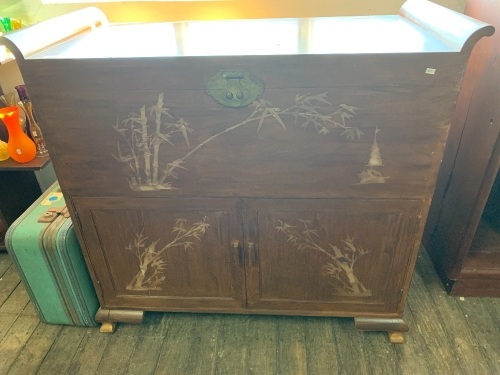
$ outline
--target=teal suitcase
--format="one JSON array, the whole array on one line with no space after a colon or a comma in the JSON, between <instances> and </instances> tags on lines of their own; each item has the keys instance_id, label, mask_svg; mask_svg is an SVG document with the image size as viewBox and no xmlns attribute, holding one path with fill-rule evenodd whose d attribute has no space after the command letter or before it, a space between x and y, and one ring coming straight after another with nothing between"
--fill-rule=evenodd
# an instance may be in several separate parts
<instances>
[{"instance_id":1,"label":"teal suitcase","mask_svg":"<svg viewBox=\"0 0 500 375\"><path fill-rule=\"evenodd\" d=\"M93 327L97 326L94 317L99 305L90 277L67 210L63 196L56 182L9 227L5 239L7 249L18 269L20 276L41 321L51 324L57 324Z\"/></svg>"}]
</instances>

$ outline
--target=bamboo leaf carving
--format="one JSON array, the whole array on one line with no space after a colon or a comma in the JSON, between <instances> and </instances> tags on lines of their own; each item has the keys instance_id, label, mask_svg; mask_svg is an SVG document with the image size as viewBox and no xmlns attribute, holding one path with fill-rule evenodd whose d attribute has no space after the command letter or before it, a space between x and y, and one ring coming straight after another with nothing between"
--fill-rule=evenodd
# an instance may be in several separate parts
<instances>
[{"instance_id":1,"label":"bamboo leaf carving","mask_svg":"<svg viewBox=\"0 0 500 375\"><path fill-rule=\"evenodd\" d=\"M229 126L204 140L192 148L190 142L190 135L194 132L189 123L182 118L178 119L164 105L165 97L164 93L160 93L155 104L147 108L144 104L137 112L133 112L125 119L116 123L113 128L119 135L116 155L112 154L113 158L122 163L126 163L132 171L128 182L132 190L146 190L174 189L173 180L177 178L179 170L188 170L186 163L189 158L217 138L246 125L255 124L257 133L265 126L278 125L285 130L287 130L283 116L291 116L299 127L306 129L312 126L319 135L329 135L334 129L343 129L342 134L349 142L359 138L364 134L359 128L346 124L356 113L356 107L342 104L334 110L324 109L325 105L331 107L332 103L327 99L328 93L309 95L297 95L294 103L290 108L280 109L268 101L261 98L253 101L250 107L254 109L246 119L236 124ZM163 148L176 145L178 139L182 140L189 150L182 156L170 161L160 159L160 153Z\"/></svg>"},{"instance_id":2,"label":"bamboo leaf carving","mask_svg":"<svg viewBox=\"0 0 500 375\"><path fill-rule=\"evenodd\" d=\"M130 243L124 249L133 253L138 260L138 271L126 286L126 290L142 291L157 290L161 290L161 284L166 278L165 274L167 266L167 263L163 257L164 253L174 248L181 248L187 251L193 249L195 240L201 241L203 236L210 226L206 221L206 218L190 225L188 221L184 219L176 219L175 223L171 230L171 234L175 237L168 243L163 246L159 246L160 239L152 241L142 233L137 233Z\"/></svg>"},{"instance_id":3,"label":"bamboo leaf carving","mask_svg":"<svg viewBox=\"0 0 500 375\"><path fill-rule=\"evenodd\" d=\"M330 284L334 286L340 294L365 297L372 295L371 290L367 289L355 274L355 265L358 259L371 252L362 247L354 245L354 239L348 236L342 241L342 245L338 246L327 242L326 246L321 244L320 237L316 229L312 228L312 221L308 220L299 220L300 225L297 227L286 222L279 220L279 225L274 229L286 236L288 242L294 246L299 251L308 251L318 253L326 260L321 273L331 279Z\"/></svg>"},{"instance_id":4,"label":"bamboo leaf carving","mask_svg":"<svg viewBox=\"0 0 500 375\"><path fill-rule=\"evenodd\" d=\"M117 155L111 154L119 162L126 163L133 171L129 178L129 185L134 190L149 190L172 189L171 183L165 181L161 166L160 151L165 145L174 145L173 141L179 133L189 149L189 135L192 131L189 124L183 119L176 119L164 105L164 93L160 93L155 104L147 108L144 104L137 112L132 112L122 121L117 120L113 128L119 135L117 150ZM177 163L174 168L180 168L182 163Z\"/></svg>"},{"instance_id":5,"label":"bamboo leaf carving","mask_svg":"<svg viewBox=\"0 0 500 375\"><path fill-rule=\"evenodd\" d=\"M347 121L356 115L357 107L341 104L335 111L328 113L322 113L325 104L330 106L333 104L326 99L328 94L327 93L312 95L297 95L295 101L295 105L281 112L283 113L290 114L294 117L296 124L300 123L301 128L306 128L313 126L318 134L326 135L336 129L344 129L341 135L345 135L347 140L352 140L359 139L363 133L359 128L347 125Z\"/></svg>"}]
</instances>

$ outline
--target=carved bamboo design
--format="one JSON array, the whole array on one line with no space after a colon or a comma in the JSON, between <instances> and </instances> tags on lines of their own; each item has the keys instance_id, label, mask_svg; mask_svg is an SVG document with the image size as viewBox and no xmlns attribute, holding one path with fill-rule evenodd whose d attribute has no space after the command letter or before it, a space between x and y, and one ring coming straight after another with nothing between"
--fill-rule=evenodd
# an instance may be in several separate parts
<instances>
[{"instance_id":1,"label":"carved bamboo design","mask_svg":"<svg viewBox=\"0 0 500 375\"><path fill-rule=\"evenodd\" d=\"M167 264L162 255L169 250L178 247L188 250L192 249L195 240L201 241L202 236L210 226L205 219L190 225L188 221L184 219L176 219L175 223L171 231L174 238L168 243L161 248L157 248L160 240L152 241L141 233L135 234L134 238L126 248L137 257L139 265L139 270L127 285L125 289L137 291L161 290L161 284L165 279L165 272Z\"/></svg>"},{"instance_id":2,"label":"carved bamboo design","mask_svg":"<svg viewBox=\"0 0 500 375\"><path fill-rule=\"evenodd\" d=\"M257 124L258 133L264 124L270 124L266 119L271 119L286 130L282 116L293 116L295 124L304 129L312 127L319 134L326 135L337 129L343 129L342 135L348 140L359 139L363 133L360 129L346 124L356 113L356 107L340 104L336 110L328 112L325 108L333 105L327 98L327 93L308 95L296 96L294 105L282 110L263 99L256 100L252 103L253 111L245 120L230 126L206 139L191 149L189 141L189 134L193 131L188 123L181 118L177 120L164 105L164 93L160 93L156 104L147 109L144 105L137 113L132 113L125 119L117 122L113 127L120 135L117 146L118 154L113 156L117 160L128 165L132 171L128 181L132 190L146 190L175 189L171 181L177 177L177 170L182 169L187 170L185 165L187 160L205 146L221 136L248 124ZM159 152L163 145L173 145L174 138L180 134L189 150L184 156L166 163L164 169L160 168ZM162 120L166 117L167 121Z\"/></svg>"},{"instance_id":3,"label":"carved bamboo design","mask_svg":"<svg viewBox=\"0 0 500 375\"><path fill-rule=\"evenodd\" d=\"M322 270L323 274L333 279L331 282L332 286L336 287L341 294L354 296L367 297L372 295L371 290L367 289L357 277L355 273L355 265L357 260L370 252L359 246L354 246L354 239L348 236L342 242L342 247L329 243L325 246L320 245L320 238L316 230L312 228L312 220L298 220L301 224L302 228L298 228L280 220L276 230L281 233L287 236L287 241L297 248L300 251L312 251L322 254L327 259Z\"/></svg>"},{"instance_id":4,"label":"carved bamboo design","mask_svg":"<svg viewBox=\"0 0 500 375\"><path fill-rule=\"evenodd\" d=\"M188 137L192 130L187 122L182 119L176 119L164 105L164 93L160 93L156 104L148 108L144 106L140 108L138 113L133 111L128 117L121 121L117 120L113 128L119 135L117 146L117 154L112 156L119 162L127 164L132 171L128 181L132 190L156 190L173 188L171 184L160 179L160 150L163 144L173 144L172 139L181 135L188 148L190 147ZM175 168L184 168L179 163Z\"/></svg>"}]
</instances>

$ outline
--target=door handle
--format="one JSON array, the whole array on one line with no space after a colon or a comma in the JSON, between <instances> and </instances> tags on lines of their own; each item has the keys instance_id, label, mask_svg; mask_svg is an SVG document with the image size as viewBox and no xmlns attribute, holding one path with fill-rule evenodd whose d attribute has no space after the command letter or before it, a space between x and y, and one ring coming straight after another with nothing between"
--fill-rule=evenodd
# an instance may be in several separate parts
<instances>
[{"instance_id":1,"label":"door handle","mask_svg":"<svg viewBox=\"0 0 500 375\"><path fill-rule=\"evenodd\" d=\"M250 241L247 241L247 244L249 255L251 259L251 266L254 267L256 266L258 261L258 257L257 248L255 243Z\"/></svg>"},{"instance_id":2,"label":"door handle","mask_svg":"<svg viewBox=\"0 0 500 375\"><path fill-rule=\"evenodd\" d=\"M233 249L237 251L239 265L242 266L244 266L244 250L242 245L241 245L239 240L233 240L232 243Z\"/></svg>"}]
</instances>

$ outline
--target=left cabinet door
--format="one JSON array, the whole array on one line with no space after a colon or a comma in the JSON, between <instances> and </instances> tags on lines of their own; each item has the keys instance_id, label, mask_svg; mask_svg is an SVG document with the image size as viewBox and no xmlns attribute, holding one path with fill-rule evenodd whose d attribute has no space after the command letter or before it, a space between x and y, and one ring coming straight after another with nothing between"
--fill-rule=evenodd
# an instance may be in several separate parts
<instances>
[{"instance_id":1,"label":"left cabinet door","mask_svg":"<svg viewBox=\"0 0 500 375\"><path fill-rule=\"evenodd\" d=\"M132 198L93 198L73 197L72 201L79 218L87 252L96 280L103 292L104 308L115 309L124 308L166 311L233 311L242 309L245 304L244 277L244 259L241 248L242 229L238 199Z\"/></svg>"}]
</instances>

